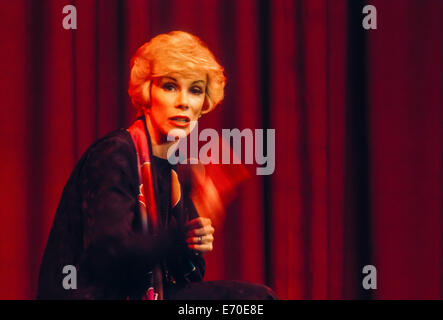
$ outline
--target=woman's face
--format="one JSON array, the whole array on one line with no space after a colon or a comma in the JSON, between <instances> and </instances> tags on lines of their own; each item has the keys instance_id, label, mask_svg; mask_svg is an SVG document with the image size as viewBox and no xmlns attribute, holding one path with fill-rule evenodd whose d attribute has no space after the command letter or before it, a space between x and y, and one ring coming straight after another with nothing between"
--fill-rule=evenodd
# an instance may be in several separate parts
<instances>
[{"instance_id":1,"label":"woman's face","mask_svg":"<svg viewBox=\"0 0 443 320\"><path fill-rule=\"evenodd\" d=\"M192 76L188 76L177 73L172 73L166 76L155 78L152 81L150 96L151 96L151 105L147 111L149 115L152 126L158 139L164 140L168 134L172 136L185 136L189 134L201 113L205 99L206 78L206 74L202 72Z\"/></svg>"}]
</instances>

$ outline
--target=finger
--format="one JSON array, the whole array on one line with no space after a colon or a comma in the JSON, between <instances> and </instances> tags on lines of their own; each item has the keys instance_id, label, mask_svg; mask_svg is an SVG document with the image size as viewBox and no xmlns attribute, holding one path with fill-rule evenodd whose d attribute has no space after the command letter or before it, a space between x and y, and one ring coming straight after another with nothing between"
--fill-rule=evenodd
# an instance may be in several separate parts
<instances>
[{"instance_id":1,"label":"finger","mask_svg":"<svg viewBox=\"0 0 443 320\"><path fill-rule=\"evenodd\" d=\"M197 237L188 237L186 240L187 243L190 244L203 244L207 242L206 237L207 236L199 236Z\"/></svg>"},{"instance_id":2,"label":"finger","mask_svg":"<svg viewBox=\"0 0 443 320\"><path fill-rule=\"evenodd\" d=\"M209 230L210 228L214 228L212 226L212 224L208 223L206 223L202 225L188 225L186 226L186 230L189 231L199 229L205 229L205 228Z\"/></svg>"},{"instance_id":3,"label":"finger","mask_svg":"<svg viewBox=\"0 0 443 320\"><path fill-rule=\"evenodd\" d=\"M196 229L192 229L187 232L186 236L189 237L195 237L209 235L209 234L213 234L215 230L212 226L204 226L206 227Z\"/></svg>"},{"instance_id":4,"label":"finger","mask_svg":"<svg viewBox=\"0 0 443 320\"><path fill-rule=\"evenodd\" d=\"M189 244L199 244L212 243L214 240L214 238L212 234L210 234L208 235L195 237L188 237L185 241ZM201 239L199 238L201 237Z\"/></svg>"},{"instance_id":5,"label":"finger","mask_svg":"<svg viewBox=\"0 0 443 320\"><path fill-rule=\"evenodd\" d=\"M198 217L187 222L186 226L190 229L194 228L198 228L203 227L207 225L211 225L211 219L203 217Z\"/></svg>"},{"instance_id":6,"label":"finger","mask_svg":"<svg viewBox=\"0 0 443 320\"><path fill-rule=\"evenodd\" d=\"M188 247L190 249L197 252L201 253L205 253L209 252L213 250L213 246L212 243L207 243L209 244L200 244L202 245L196 244L189 244Z\"/></svg>"}]
</instances>

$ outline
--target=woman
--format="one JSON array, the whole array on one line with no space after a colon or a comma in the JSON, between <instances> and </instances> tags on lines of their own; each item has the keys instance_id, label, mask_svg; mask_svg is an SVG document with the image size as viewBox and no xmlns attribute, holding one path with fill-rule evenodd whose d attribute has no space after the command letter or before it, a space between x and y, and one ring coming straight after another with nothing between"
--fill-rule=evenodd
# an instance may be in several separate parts
<instances>
[{"instance_id":1,"label":"woman","mask_svg":"<svg viewBox=\"0 0 443 320\"><path fill-rule=\"evenodd\" d=\"M161 34L139 48L132 59L129 89L129 95L138 112L138 118L130 128L113 132L94 143L82 157L71 175L65 188L54 220L40 270L38 297L58 299L108 299L255 298L265 298L274 296L267 287L235 282L201 282L205 271L203 254L212 250L214 229L209 218L199 217L191 198L191 184L186 182L193 171L185 168L172 166L166 158L176 144L176 138L188 135L198 118L214 109L223 100L225 81L223 70L205 44L195 36L178 30L167 34ZM66 265L75 267L77 278L76 290L63 285L67 275L61 272ZM204 207L216 208L219 204L209 194L193 198L206 200Z\"/></svg>"}]
</instances>

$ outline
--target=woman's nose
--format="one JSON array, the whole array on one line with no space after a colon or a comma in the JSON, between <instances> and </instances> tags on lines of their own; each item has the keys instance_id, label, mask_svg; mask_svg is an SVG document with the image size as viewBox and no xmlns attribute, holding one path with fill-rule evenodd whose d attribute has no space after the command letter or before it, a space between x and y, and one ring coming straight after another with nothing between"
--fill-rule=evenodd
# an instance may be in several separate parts
<instances>
[{"instance_id":1,"label":"woman's nose","mask_svg":"<svg viewBox=\"0 0 443 320\"><path fill-rule=\"evenodd\" d=\"M189 104L187 95L186 93L182 91L179 96L176 102L176 107L183 110L187 110L189 108Z\"/></svg>"}]
</instances>

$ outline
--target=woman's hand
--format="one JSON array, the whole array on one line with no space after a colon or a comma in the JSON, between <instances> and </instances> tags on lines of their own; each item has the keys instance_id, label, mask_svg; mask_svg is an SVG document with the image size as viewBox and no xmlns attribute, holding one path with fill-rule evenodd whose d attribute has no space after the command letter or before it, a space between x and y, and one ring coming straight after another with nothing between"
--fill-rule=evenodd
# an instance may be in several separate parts
<instances>
[{"instance_id":1,"label":"woman's hand","mask_svg":"<svg viewBox=\"0 0 443 320\"><path fill-rule=\"evenodd\" d=\"M209 218L199 217L189 221L186 225L187 232L186 235L186 240L187 244L190 249L200 253L205 253L213 250L213 242L214 238L213 235L215 230L212 226L211 220Z\"/></svg>"}]
</instances>

